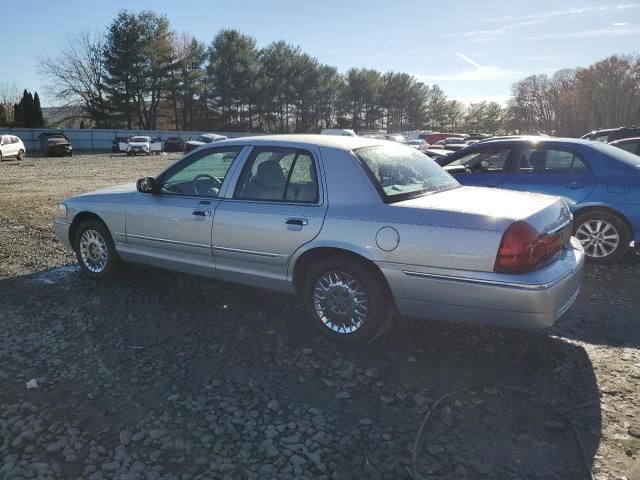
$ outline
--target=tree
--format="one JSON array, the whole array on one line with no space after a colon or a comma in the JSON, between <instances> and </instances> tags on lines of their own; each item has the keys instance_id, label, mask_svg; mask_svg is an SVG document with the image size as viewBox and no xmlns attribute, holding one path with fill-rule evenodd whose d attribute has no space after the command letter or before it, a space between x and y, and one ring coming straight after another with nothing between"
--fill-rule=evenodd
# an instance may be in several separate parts
<instances>
[{"instance_id":1,"label":"tree","mask_svg":"<svg viewBox=\"0 0 640 480\"><path fill-rule=\"evenodd\" d=\"M218 110L221 120L221 126L225 129L246 129L251 127L255 101L252 88L257 72L257 56L256 43L254 39L235 30L223 30L214 39L209 50L209 60L208 73L212 87L211 92L212 105Z\"/></svg>"},{"instance_id":2,"label":"tree","mask_svg":"<svg viewBox=\"0 0 640 480\"><path fill-rule=\"evenodd\" d=\"M47 58L40 62L39 67L41 74L47 79L51 96L59 100L66 109L72 112L79 111L82 118L90 121L98 128L105 128L110 125L109 106L106 91L105 78L106 72L103 52L104 44L104 35L97 33L93 33L87 30L76 35L67 37L65 46L58 50L57 55Z\"/></svg>"},{"instance_id":3,"label":"tree","mask_svg":"<svg viewBox=\"0 0 640 480\"><path fill-rule=\"evenodd\" d=\"M37 92L34 92L33 103L31 117L31 128L44 128L45 124L39 96Z\"/></svg>"}]
</instances>

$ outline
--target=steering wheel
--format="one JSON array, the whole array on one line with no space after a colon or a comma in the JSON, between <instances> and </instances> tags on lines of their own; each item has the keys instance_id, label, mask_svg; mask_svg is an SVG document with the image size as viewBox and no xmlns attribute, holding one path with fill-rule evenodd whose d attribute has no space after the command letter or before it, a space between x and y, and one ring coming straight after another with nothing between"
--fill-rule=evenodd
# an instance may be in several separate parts
<instances>
[{"instance_id":1,"label":"steering wheel","mask_svg":"<svg viewBox=\"0 0 640 480\"><path fill-rule=\"evenodd\" d=\"M208 180L212 182L214 187L220 188L222 184L220 180L208 174L199 174L194 177L193 182L193 188L196 195L204 195L208 192L200 192L198 189L198 182L204 180Z\"/></svg>"}]
</instances>

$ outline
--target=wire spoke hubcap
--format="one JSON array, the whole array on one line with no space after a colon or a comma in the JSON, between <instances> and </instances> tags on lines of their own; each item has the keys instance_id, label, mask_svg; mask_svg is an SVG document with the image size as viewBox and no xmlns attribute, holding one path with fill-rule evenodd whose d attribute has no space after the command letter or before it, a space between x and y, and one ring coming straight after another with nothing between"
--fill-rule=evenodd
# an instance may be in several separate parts
<instances>
[{"instance_id":1,"label":"wire spoke hubcap","mask_svg":"<svg viewBox=\"0 0 640 480\"><path fill-rule=\"evenodd\" d=\"M345 272L332 271L326 273L317 280L313 292L314 307L317 314L325 326L336 333L347 334L353 333L362 327L367 320L368 310L368 303L367 296L362 285L353 277Z\"/></svg>"},{"instance_id":2,"label":"wire spoke hubcap","mask_svg":"<svg viewBox=\"0 0 640 480\"><path fill-rule=\"evenodd\" d=\"M95 230L89 229L84 231L80 239L79 249L83 264L90 271L94 273L101 273L106 267L108 259L108 250L106 242L101 234Z\"/></svg>"},{"instance_id":3,"label":"wire spoke hubcap","mask_svg":"<svg viewBox=\"0 0 640 480\"><path fill-rule=\"evenodd\" d=\"M588 220L581 225L576 231L576 238L580 241L584 248L587 255L592 257L599 258L605 257L611 255L618 247L620 240L619 233L613 225L603 220Z\"/></svg>"}]
</instances>

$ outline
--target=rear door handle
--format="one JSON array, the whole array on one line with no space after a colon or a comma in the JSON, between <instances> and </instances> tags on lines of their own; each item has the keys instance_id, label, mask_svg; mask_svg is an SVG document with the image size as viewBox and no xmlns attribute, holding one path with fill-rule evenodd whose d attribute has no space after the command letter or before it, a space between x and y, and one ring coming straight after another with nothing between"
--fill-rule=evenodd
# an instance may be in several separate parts
<instances>
[{"instance_id":1,"label":"rear door handle","mask_svg":"<svg viewBox=\"0 0 640 480\"><path fill-rule=\"evenodd\" d=\"M211 216L211 211L209 210L194 210L192 213L192 215L197 216L203 216L203 217L207 216Z\"/></svg>"},{"instance_id":2,"label":"rear door handle","mask_svg":"<svg viewBox=\"0 0 640 480\"><path fill-rule=\"evenodd\" d=\"M286 224L289 225L304 226L308 224L308 220L305 218L287 218L285 221Z\"/></svg>"}]
</instances>

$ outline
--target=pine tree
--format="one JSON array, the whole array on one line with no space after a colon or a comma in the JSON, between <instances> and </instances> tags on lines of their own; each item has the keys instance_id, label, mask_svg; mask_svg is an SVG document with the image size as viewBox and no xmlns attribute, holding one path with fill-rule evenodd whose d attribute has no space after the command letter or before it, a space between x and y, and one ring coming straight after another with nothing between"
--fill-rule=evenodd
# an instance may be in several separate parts
<instances>
[{"instance_id":1,"label":"pine tree","mask_svg":"<svg viewBox=\"0 0 640 480\"><path fill-rule=\"evenodd\" d=\"M31 128L43 128L45 125L45 123L38 93L34 92L32 111L32 117L31 121L32 123Z\"/></svg>"},{"instance_id":2,"label":"pine tree","mask_svg":"<svg viewBox=\"0 0 640 480\"><path fill-rule=\"evenodd\" d=\"M4 127L7 126L6 110L4 104L1 104L0 102L0 127Z\"/></svg>"}]
</instances>

